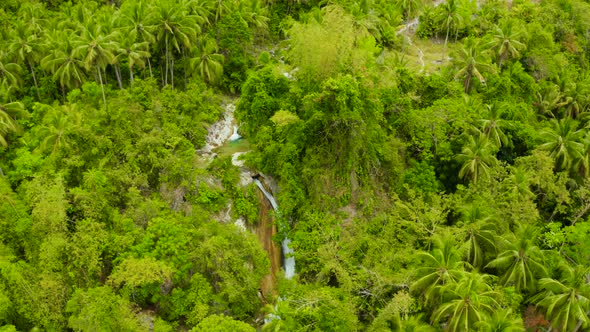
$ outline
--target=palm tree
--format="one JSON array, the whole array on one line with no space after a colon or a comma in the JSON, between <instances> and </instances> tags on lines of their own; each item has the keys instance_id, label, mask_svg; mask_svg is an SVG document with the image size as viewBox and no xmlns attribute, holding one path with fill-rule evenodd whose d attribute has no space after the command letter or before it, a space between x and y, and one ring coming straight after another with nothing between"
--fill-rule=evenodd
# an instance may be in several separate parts
<instances>
[{"instance_id":1,"label":"palm tree","mask_svg":"<svg viewBox=\"0 0 590 332\"><path fill-rule=\"evenodd\" d=\"M526 45L520 41L523 37L524 33L515 26L513 21L509 20L501 27L496 26L492 34L493 42L492 49L496 52L499 69L502 68L503 61L513 58L517 58L520 54L521 51L526 49Z\"/></svg>"},{"instance_id":2,"label":"palm tree","mask_svg":"<svg viewBox=\"0 0 590 332\"><path fill-rule=\"evenodd\" d=\"M462 248L466 261L474 267L479 267L483 264L485 253L496 253L495 234L496 227L493 221L493 217L483 210L480 204L476 203L472 203L462 208L461 213L461 220L466 224L463 228L465 232L464 242Z\"/></svg>"},{"instance_id":3,"label":"palm tree","mask_svg":"<svg viewBox=\"0 0 590 332\"><path fill-rule=\"evenodd\" d=\"M494 269L501 274L499 282L504 285L514 285L517 291L530 290L534 290L537 278L547 274L543 264L543 255L540 249L533 243L536 238L537 230L530 226L522 226L517 236L510 234L505 237L500 239L503 249L497 258L488 263L485 267L487 269Z\"/></svg>"},{"instance_id":4,"label":"palm tree","mask_svg":"<svg viewBox=\"0 0 590 332\"><path fill-rule=\"evenodd\" d=\"M584 147L582 151L582 155L575 163L574 167L578 172L581 176L586 177L590 176L590 133L587 133L583 140L583 145Z\"/></svg>"},{"instance_id":5,"label":"palm tree","mask_svg":"<svg viewBox=\"0 0 590 332\"><path fill-rule=\"evenodd\" d=\"M38 94L38 84L34 68L34 63L38 61L40 57L42 49L41 43L36 31L32 26L25 22L17 20L11 33L11 39L8 44L8 50L17 57L18 60L28 66L30 71Z\"/></svg>"},{"instance_id":6,"label":"palm tree","mask_svg":"<svg viewBox=\"0 0 590 332\"><path fill-rule=\"evenodd\" d=\"M523 169L519 167L510 167L510 174L506 181L507 186L508 186L507 190L512 192L515 196L519 196L527 198L532 198L536 195L531 191L530 186L530 176L528 171Z\"/></svg>"},{"instance_id":7,"label":"palm tree","mask_svg":"<svg viewBox=\"0 0 590 332\"><path fill-rule=\"evenodd\" d=\"M398 8L402 11L403 15L406 20L409 20L416 16L424 5L424 2L421 0L396 0L394 2Z\"/></svg>"},{"instance_id":8,"label":"palm tree","mask_svg":"<svg viewBox=\"0 0 590 332\"><path fill-rule=\"evenodd\" d=\"M212 3L207 0L184 0L184 6L188 9L189 15L193 15L199 18L198 20L200 24L206 25L210 25L209 17L211 16Z\"/></svg>"},{"instance_id":9,"label":"palm tree","mask_svg":"<svg viewBox=\"0 0 590 332\"><path fill-rule=\"evenodd\" d=\"M55 80L58 81L62 89L62 93L65 93L64 88L76 88L80 86L85 79L86 75L84 70L85 66L83 61L77 57L77 53L70 40L72 39L69 35L57 41L54 41L52 47L52 51L41 60L41 67L52 72Z\"/></svg>"},{"instance_id":10,"label":"palm tree","mask_svg":"<svg viewBox=\"0 0 590 332\"><path fill-rule=\"evenodd\" d=\"M522 318L515 314L509 309L505 309L501 310L495 310L493 315L481 321L475 325L477 331L486 332L524 332L525 330Z\"/></svg>"},{"instance_id":11,"label":"palm tree","mask_svg":"<svg viewBox=\"0 0 590 332\"><path fill-rule=\"evenodd\" d=\"M103 34L102 27L91 22L87 27L85 27L81 36L78 41L79 46L75 49L74 54L82 59L85 68L90 71L94 67L98 75L99 81L101 87L103 100L105 106L106 108L106 99L103 82L102 73L108 64L114 63L116 58L112 51L114 45L109 36Z\"/></svg>"},{"instance_id":12,"label":"palm tree","mask_svg":"<svg viewBox=\"0 0 590 332\"><path fill-rule=\"evenodd\" d=\"M132 86L134 79L134 73L133 68L137 66L144 69L146 62L144 61L150 57L148 42L139 42L137 39L136 33L133 31L125 34L121 33L117 35L118 43L117 42L118 53L117 57L120 62L122 59L124 56L127 60L130 73L130 83Z\"/></svg>"},{"instance_id":13,"label":"palm tree","mask_svg":"<svg viewBox=\"0 0 590 332\"><path fill-rule=\"evenodd\" d=\"M536 92L535 97L533 104L538 113L553 118L555 118L553 111L567 105L569 101L565 100L564 96L555 84L545 85L545 86L541 88L541 91Z\"/></svg>"},{"instance_id":14,"label":"palm tree","mask_svg":"<svg viewBox=\"0 0 590 332\"><path fill-rule=\"evenodd\" d=\"M21 68L18 64L11 61L7 53L0 50L0 90L4 90L8 96L14 88L15 89L20 85L21 79L19 75Z\"/></svg>"},{"instance_id":15,"label":"palm tree","mask_svg":"<svg viewBox=\"0 0 590 332\"><path fill-rule=\"evenodd\" d=\"M267 16L266 6L265 8L263 1L259 0L248 0L246 1L240 1L237 9L240 13L241 17L247 22L249 27L254 28L263 29L267 28L267 22L270 20Z\"/></svg>"},{"instance_id":16,"label":"palm tree","mask_svg":"<svg viewBox=\"0 0 590 332\"><path fill-rule=\"evenodd\" d=\"M189 60L189 71L196 73L207 82L213 84L217 83L223 74L223 66L224 56L217 53L217 44L212 40L208 40L203 42L200 50L198 50L195 56Z\"/></svg>"},{"instance_id":17,"label":"palm tree","mask_svg":"<svg viewBox=\"0 0 590 332\"><path fill-rule=\"evenodd\" d=\"M457 71L456 72L455 79L462 77L464 78L464 92L468 93L471 86L471 81L474 75L479 80L481 84L485 85L485 79L483 75L485 73L494 73L495 71L494 67L488 63L488 58L485 51L483 51L479 39L467 38L464 44L456 53L453 60Z\"/></svg>"},{"instance_id":18,"label":"palm tree","mask_svg":"<svg viewBox=\"0 0 590 332\"><path fill-rule=\"evenodd\" d=\"M510 123L502 118L504 112L503 108L496 103L490 104L485 104L485 118L479 121L481 130L484 135L493 142L495 143L499 149L502 145L510 146L511 142L510 141L504 132L504 128L508 127Z\"/></svg>"},{"instance_id":19,"label":"palm tree","mask_svg":"<svg viewBox=\"0 0 590 332\"><path fill-rule=\"evenodd\" d=\"M566 116L576 119L582 113L589 107L590 103L590 99L588 96L590 93L590 85L588 82L588 78L584 78L574 82L568 81L565 86L564 93L567 104L566 107Z\"/></svg>"},{"instance_id":20,"label":"palm tree","mask_svg":"<svg viewBox=\"0 0 590 332\"><path fill-rule=\"evenodd\" d=\"M124 33L131 33L135 34L137 41L141 43L145 42L149 44L155 43L156 39L154 34L153 15L146 1L137 0L139 1L128 1L123 3L119 12L121 13L118 24ZM150 76L153 76L150 59L148 56L147 60Z\"/></svg>"},{"instance_id":21,"label":"palm tree","mask_svg":"<svg viewBox=\"0 0 590 332\"><path fill-rule=\"evenodd\" d=\"M463 163L458 175L462 178L470 178L475 183L483 177L486 178L489 174L489 169L497 163L494 153L496 148L483 133L480 132L468 137L468 143L462 148L462 153L457 156L457 159Z\"/></svg>"},{"instance_id":22,"label":"palm tree","mask_svg":"<svg viewBox=\"0 0 590 332\"><path fill-rule=\"evenodd\" d=\"M443 61L445 61L445 55L447 47L448 40L451 29L455 29L455 35L457 36L459 28L463 21L463 12L461 7L457 0L448 0L439 6L441 10L440 14L442 20L443 28L446 29L446 34L443 52ZM458 38L456 36L455 40Z\"/></svg>"},{"instance_id":23,"label":"palm tree","mask_svg":"<svg viewBox=\"0 0 590 332\"><path fill-rule=\"evenodd\" d=\"M230 5L231 5L230 1L226 0L212 0L213 13L215 14L214 19L214 23L217 23L221 18L224 14L230 12Z\"/></svg>"},{"instance_id":24,"label":"palm tree","mask_svg":"<svg viewBox=\"0 0 590 332\"><path fill-rule=\"evenodd\" d=\"M19 102L12 102L4 104L0 104L0 145L7 147L8 143L5 136L11 132L18 132L18 126L15 120L17 116L25 113L25 109L23 104Z\"/></svg>"},{"instance_id":25,"label":"palm tree","mask_svg":"<svg viewBox=\"0 0 590 332\"><path fill-rule=\"evenodd\" d=\"M541 138L545 143L541 144L539 148L550 152L550 156L554 159L558 168L562 170L569 169L574 162L581 158L584 146L581 142L582 141L584 132L581 130L576 130L578 125L576 121L569 118L559 120L553 119L550 122L550 128L547 128L541 131Z\"/></svg>"},{"instance_id":26,"label":"palm tree","mask_svg":"<svg viewBox=\"0 0 590 332\"><path fill-rule=\"evenodd\" d=\"M458 282L445 285L442 289L443 297L444 302L436 310L433 314L432 322L441 322L446 321L446 331L473 331L475 324L489 317L499 305L495 298L499 295L490 287L491 276L473 272L471 273L466 273Z\"/></svg>"},{"instance_id":27,"label":"palm tree","mask_svg":"<svg viewBox=\"0 0 590 332\"><path fill-rule=\"evenodd\" d=\"M464 272L464 263L459 252L456 248L453 240L448 238L434 240L434 249L430 252L420 252L417 257L424 263L416 270L418 278L411 287L412 291L420 294L425 297L428 302L436 302L436 298L440 295L440 287L450 283L455 282L460 279Z\"/></svg>"},{"instance_id":28,"label":"palm tree","mask_svg":"<svg viewBox=\"0 0 590 332\"><path fill-rule=\"evenodd\" d=\"M200 30L195 17L187 14L184 7L179 5L173 4L167 1L159 1L155 7L154 21L155 23L157 40L162 43L165 51L165 73L163 79L163 86L168 85L168 76L170 73L170 81L173 89L174 85L174 58L171 52L173 47L181 54L181 48L190 49L192 45L192 41L196 39L197 34Z\"/></svg>"},{"instance_id":29,"label":"palm tree","mask_svg":"<svg viewBox=\"0 0 590 332\"><path fill-rule=\"evenodd\" d=\"M43 121L44 123L39 132L39 136L44 138L43 139L39 148L43 151L50 151L50 154L54 154L61 149L69 147L70 145L69 137L70 129L80 124L81 120L79 111L77 111L75 104L68 106L63 106L59 108L50 108L47 113Z\"/></svg>"},{"instance_id":30,"label":"palm tree","mask_svg":"<svg viewBox=\"0 0 590 332\"><path fill-rule=\"evenodd\" d=\"M561 277L557 280L550 278L544 278L539 281L539 286L543 291L532 299L537 305L546 309L547 318L550 319L553 326L561 331L577 331L581 328L587 329L590 325L590 317L588 316L590 311L590 285L588 284L590 275L590 270L586 267L578 266L574 267L566 266L561 266Z\"/></svg>"}]
</instances>

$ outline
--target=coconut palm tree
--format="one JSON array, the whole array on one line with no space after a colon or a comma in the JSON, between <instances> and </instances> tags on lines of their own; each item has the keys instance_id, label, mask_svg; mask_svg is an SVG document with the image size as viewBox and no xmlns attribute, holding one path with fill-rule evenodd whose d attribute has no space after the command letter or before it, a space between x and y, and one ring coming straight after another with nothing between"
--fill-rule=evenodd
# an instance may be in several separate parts
<instances>
[{"instance_id":1,"label":"coconut palm tree","mask_svg":"<svg viewBox=\"0 0 590 332\"><path fill-rule=\"evenodd\" d=\"M76 49L71 41L74 37L65 35L65 37L60 35L60 40L53 39L53 42L48 45L51 45L51 52L41 60L41 67L51 72L55 80L59 83L62 88L62 92L65 96L65 88L74 88L79 87L86 78L85 68L85 64L77 55Z\"/></svg>"},{"instance_id":2,"label":"coconut palm tree","mask_svg":"<svg viewBox=\"0 0 590 332\"><path fill-rule=\"evenodd\" d=\"M522 318L515 314L509 309L504 309L502 310L495 310L493 315L475 324L477 331L486 332L524 332L525 330Z\"/></svg>"},{"instance_id":3,"label":"coconut palm tree","mask_svg":"<svg viewBox=\"0 0 590 332\"><path fill-rule=\"evenodd\" d=\"M268 27L267 23L269 19L267 15L267 11L263 1L259 0L248 0L246 1L240 1L238 5L237 9L240 13L243 19L247 22L249 27L253 28L264 29Z\"/></svg>"},{"instance_id":4,"label":"coconut palm tree","mask_svg":"<svg viewBox=\"0 0 590 332\"><path fill-rule=\"evenodd\" d=\"M142 43L144 42L148 43L148 51L156 40L154 33L153 17L153 13L150 8L147 1L137 0L139 1L128 1L123 3L118 13L121 13L116 20L116 25L119 26L124 35L132 33L136 36L138 42ZM150 73L150 76L153 76L150 59L148 56L147 62Z\"/></svg>"},{"instance_id":5,"label":"coconut palm tree","mask_svg":"<svg viewBox=\"0 0 590 332\"><path fill-rule=\"evenodd\" d=\"M425 297L428 302L434 303L440 295L440 287L449 283L455 282L461 278L464 272L464 263L461 259L460 253L455 246L454 241L450 238L439 239L434 239L434 249L430 252L420 252L417 257L424 263L416 270L418 279L412 285L411 290Z\"/></svg>"},{"instance_id":6,"label":"coconut palm tree","mask_svg":"<svg viewBox=\"0 0 590 332\"><path fill-rule=\"evenodd\" d=\"M491 104L485 104L485 117L479 121L481 132L489 139L499 148L503 145L508 146L512 145L510 141L504 132L505 128L509 127L510 122L502 118L504 114L504 110L498 103Z\"/></svg>"},{"instance_id":7,"label":"coconut palm tree","mask_svg":"<svg viewBox=\"0 0 590 332\"><path fill-rule=\"evenodd\" d=\"M475 184L479 179L488 177L489 169L497 163L494 153L496 148L492 142L482 133L480 131L474 135L468 136L468 142L464 146L461 153L456 158L463 163L458 175L462 178L470 178Z\"/></svg>"},{"instance_id":8,"label":"coconut palm tree","mask_svg":"<svg viewBox=\"0 0 590 332\"><path fill-rule=\"evenodd\" d=\"M565 265L561 267L561 275L559 280L548 278L544 278L539 281L539 286L542 291L531 300L539 306L545 308L547 317L551 322L552 326L561 331L577 331L584 327L585 331L590 325L590 319L589 315L590 309L590 270L586 267L579 266L573 267Z\"/></svg>"},{"instance_id":9,"label":"coconut palm tree","mask_svg":"<svg viewBox=\"0 0 590 332\"><path fill-rule=\"evenodd\" d=\"M91 22L84 29L82 34L78 40L78 45L74 51L74 54L78 57L82 59L85 68L89 71L94 68L98 74L99 84L101 86L103 101L106 108L106 99L102 73L107 65L114 63L116 58L113 52L115 45L111 40L111 36L104 34L101 26Z\"/></svg>"},{"instance_id":10,"label":"coconut palm tree","mask_svg":"<svg viewBox=\"0 0 590 332\"><path fill-rule=\"evenodd\" d=\"M195 17L186 13L186 8L182 6L165 1L158 1L154 8L154 24L156 31L156 39L161 43L165 53L165 68L163 80L163 86L168 85L168 78L170 73L170 83L174 88L174 57L172 53L174 48L177 52L182 53L181 48L190 49L200 30L198 23Z\"/></svg>"},{"instance_id":11,"label":"coconut palm tree","mask_svg":"<svg viewBox=\"0 0 590 332\"><path fill-rule=\"evenodd\" d=\"M484 86L486 81L483 74L488 73L495 73L495 68L490 63L486 52L483 48L479 39L468 38L465 41L464 45L455 53L453 61L456 69L456 73L455 78L463 78L464 82L464 92L468 93L471 86L471 82L474 75Z\"/></svg>"},{"instance_id":12,"label":"coconut palm tree","mask_svg":"<svg viewBox=\"0 0 590 332\"><path fill-rule=\"evenodd\" d=\"M142 42L138 41L135 31L132 31L128 33L118 33L116 39L119 41L116 43L117 51L117 58L119 62L126 58L130 74L130 83L132 86L134 79L134 67L144 68L146 64L146 60L148 60L150 56L149 49L149 42Z\"/></svg>"},{"instance_id":13,"label":"coconut palm tree","mask_svg":"<svg viewBox=\"0 0 590 332\"><path fill-rule=\"evenodd\" d=\"M584 77L586 78L581 78L576 81L569 81L565 86L564 93L567 104L565 107L565 115L571 118L576 119L580 116L580 114L586 111L590 105L590 99L588 96L590 93L590 86L588 77Z\"/></svg>"},{"instance_id":14,"label":"coconut palm tree","mask_svg":"<svg viewBox=\"0 0 590 332\"><path fill-rule=\"evenodd\" d=\"M0 51L0 90L2 90L8 95L15 89L20 86L21 80L19 73L21 68L18 64L13 62L7 53L1 50Z\"/></svg>"},{"instance_id":15,"label":"coconut palm tree","mask_svg":"<svg viewBox=\"0 0 590 332\"><path fill-rule=\"evenodd\" d=\"M409 20L417 16L417 15L424 5L424 1L420 0L396 0L394 2L398 8L402 11L403 15L406 20Z\"/></svg>"},{"instance_id":16,"label":"coconut palm tree","mask_svg":"<svg viewBox=\"0 0 590 332\"><path fill-rule=\"evenodd\" d=\"M492 278L491 276L474 272L464 274L458 282L454 283L450 283L442 287L443 303L437 308L432 317L432 322L446 322L446 331L473 331L475 324L488 318L499 306L496 299L499 295L493 290L489 284Z\"/></svg>"},{"instance_id":17,"label":"coconut palm tree","mask_svg":"<svg viewBox=\"0 0 590 332\"><path fill-rule=\"evenodd\" d=\"M18 132L18 126L15 121L16 117L25 113L25 109L23 104L19 102L12 102L4 104L0 104L0 145L6 147L8 144L6 137L10 132Z\"/></svg>"},{"instance_id":18,"label":"coconut palm tree","mask_svg":"<svg viewBox=\"0 0 590 332\"><path fill-rule=\"evenodd\" d=\"M504 285L514 285L517 291L531 290L535 290L537 278L547 275L543 262L543 255L541 250L534 243L538 231L531 226L522 226L516 236L511 233L505 237L499 238L501 244L500 254L485 266L486 269L495 269L500 275L499 282Z\"/></svg>"},{"instance_id":19,"label":"coconut palm tree","mask_svg":"<svg viewBox=\"0 0 590 332\"><path fill-rule=\"evenodd\" d=\"M492 49L496 52L498 66L501 70L504 61L520 56L520 52L526 49L526 45L521 41L524 37L524 31L518 28L518 24L515 24L513 20L508 20L500 27L496 26L493 31L492 36L493 40Z\"/></svg>"},{"instance_id":20,"label":"coconut palm tree","mask_svg":"<svg viewBox=\"0 0 590 332\"><path fill-rule=\"evenodd\" d=\"M34 64L39 60L42 53L42 44L37 32L31 25L23 21L17 20L15 23L13 28L10 33L10 39L8 43L8 49L10 53L14 54L19 61L28 67L31 73L35 87L38 94L38 84L34 68Z\"/></svg>"},{"instance_id":21,"label":"coconut palm tree","mask_svg":"<svg viewBox=\"0 0 590 332\"><path fill-rule=\"evenodd\" d=\"M444 45L443 53L443 57L442 61L445 61L445 57L449 35L451 30L454 29L455 31L455 35L457 36L459 28L463 22L463 11L460 4L458 0L448 0L439 6L440 10L440 14L442 22L443 27L446 31L446 35Z\"/></svg>"},{"instance_id":22,"label":"coconut palm tree","mask_svg":"<svg viewBox=\"0 0 590 332\"><path fill-rule=\"evenodd\" d=\"M195 56L189 60L189 68L190 72L195 73L208 83L214 84L219 81L223 74L223 63L224 59L223 55L217 53L217 44L212 40L207 40L201 44L201 48L196 50Z\"/></svg>"},{"instance_id":23,"label":"coconut palm tree","mask_svg":"<svg viewBox=\"0 0 590 332\"><path fill-rule=\"evenodd\" d=\"M461 228L465 230L464 242L461 248L464 253L464 259L474 267L481 267L486 253L495 254L496 250L495 238L496 230L496 226L493 221L493 217L486 212L479 203L473 203L466 206L461 209L461 220L465 225Z\"/></svg>"},{"instance_id":24,"label":"coconut palm tree","mask_svg":"<svg viewBox=\"0 0 590 332\"><path fill-rule=\"evenodd\" d=\"M529 172L519 167L510 167L510 174L506 181L507 189L505 190L512 192L515 196L519 196L527 198L532 198L536 195L531 191L530 186L530 177Z\"/></svg>"},{"instance_id":25,"label":"coconut palm tree","mask_svg":"<svg viewBox=\"0 0 590 332\"><path fill-rule=\"evenodd\" d=\"M43 138L43 139L39 148L43 151L48 151L53 155L61 149L66 148L70 146L70 137L69 137L71 129L79 125L81 121L81 113L76 108L76 104L65 106L58 108L50 108L44 118L42 126L39 131L39 136Z\"/></svg>"},{"instance_id":26,"label":"coconut palm tree","mask_svg":"<svg viewBox=\"0 0 590 332\"><path fill-rule=\"evenodd\" d=\"M552 119L550 122L550 128L547 128L541 131L541 139L545 142L538 147L543 150L549 151L551 157L554 158L557 167L562 170L567 170L578 160L583 157L582 156L584 145L580 142L582 141L584 132L581 130L577 130L578 123L576 121L569 118L559 119L561 120Z\"/></svg>"}]
</instances>

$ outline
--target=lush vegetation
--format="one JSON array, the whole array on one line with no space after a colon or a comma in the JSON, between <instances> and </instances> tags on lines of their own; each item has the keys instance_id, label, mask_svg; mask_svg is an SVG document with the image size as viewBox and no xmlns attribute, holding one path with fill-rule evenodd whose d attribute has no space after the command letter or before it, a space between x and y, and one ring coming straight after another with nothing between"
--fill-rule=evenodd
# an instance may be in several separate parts
<instances>
[{"instance_id":1,"label":"lush vegetation","mask_svg":"<svg viewBox=\"0 0 590 332\"><path fill-rule=\"evenodd\" d=\"M339 0L331 1L194 0L6 1L0 4L0 331L61 330L90 331L465 331L580 331L590 329L590 44L590 4L582 0L502 1ZM271 262L255 235L228 222L242 216L252 228L257 226L260 206L255 185L240 186L240 169L223 153L211 161L202 152L209 126L222 117L224 103L237 102L236 117L252 151L244 155L247 167L273 177L278 185L278 241L290 237L298 272L294 279L279 278L274 300L258 293Z\"/></svg>"}]
</instances>

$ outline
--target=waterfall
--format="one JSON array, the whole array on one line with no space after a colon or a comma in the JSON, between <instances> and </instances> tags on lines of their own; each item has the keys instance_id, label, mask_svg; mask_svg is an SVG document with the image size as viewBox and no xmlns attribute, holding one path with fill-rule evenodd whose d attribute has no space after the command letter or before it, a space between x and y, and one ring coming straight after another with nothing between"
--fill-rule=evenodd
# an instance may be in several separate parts
<instances>
[{"instance_id":1,"label":"waterfall","mask_svg":"<svg viewBox=\"0 0 590 332\"><path fill-rule=\"evenodd\" d=\"M239 139L243 137L238 133L238 127L239 126L235 125L233 127L233 132L231 136L229 137L229 141L231 142L239 140Z\"/></svg>"},{"instance_id":2,"label":"waterfall","mask_svg":"<svg viewBox=\"0 0 590 332\"><path fill-rule=\"evenodd\" d=\"M293 251L289 246L291 241L287 236L281 244L283 255L283 264L285 271L285 275L287 279L291 279L295 274L295 260L292 255ZM276 213L279 213L278 206L276 200L265 188L258 178L254 178L254 182L268 200Z\"/></svg>"}]
</instances>

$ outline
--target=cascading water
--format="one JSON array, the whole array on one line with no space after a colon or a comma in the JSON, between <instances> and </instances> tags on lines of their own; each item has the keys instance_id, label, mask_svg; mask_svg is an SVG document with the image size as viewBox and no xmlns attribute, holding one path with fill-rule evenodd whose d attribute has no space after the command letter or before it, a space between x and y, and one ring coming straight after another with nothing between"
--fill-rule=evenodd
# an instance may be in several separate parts
<instances>
[{"instance_id":1,"label":"cascading water","mask_svg":"<svg viewBox=\"0 0 590 332\"><path fill-rule=\"evenodd\" d=\"M289 238L285 238L282 242L281 245L283 253L283 264L285 271L285 277L290 280L295 274L295 260L292 255L293 251L289 246L290 242L291 242ZM274 197L266 190L264 186L259 179L255 178L254 182L268 200L275 211L279 214L278 205Z\"/></svg>"},{"instance_id":2,"label":"cascading water","mask_svg":"<svg viewBox=\"0 0 590 332\"><path fill-rule=\"evenodd\" d=\"M213 149L221 146L228 141L236 141L242 137L238 134L238 127L235 123L234 117L235 105L234 103L230 103L225 106L225 112L224 112L221 120L210 126L206 140L206 145L201 151L207 153L211 153Z\"/></svg>"}]
</instances>

